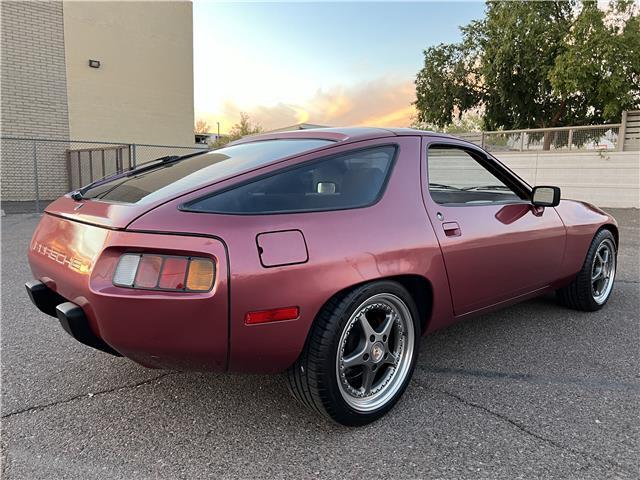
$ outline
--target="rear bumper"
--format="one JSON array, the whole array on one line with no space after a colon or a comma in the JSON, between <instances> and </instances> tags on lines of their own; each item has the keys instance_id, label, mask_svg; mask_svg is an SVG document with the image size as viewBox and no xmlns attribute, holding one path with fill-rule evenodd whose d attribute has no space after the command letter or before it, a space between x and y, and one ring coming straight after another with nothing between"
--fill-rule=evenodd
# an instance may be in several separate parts
<instances>
[{"instance_id":1,"label":"rear bumper","mask_svg":"<svg viewBox=\"0 0 640 480\"><path fill-rule=\"evenodd\" d=\"M26 282L25 286L28 294L33 304L44 313L57 318L56 307L60 304L66 302L64 298L48 287L43 283L36 280Z\"/></svg>"},{"instance_id":2,"label":"rear bumper","mask_svg":"<svg viewBox=\"0 0 640 480\"><path fill-rule=\"evenodd\" d=\"M119 353L94 334L89 325L88 320L82 308L71 302L67 302L66 299L48 287L42 282L34 280L26 283L25 286L31 300L38 309L51 316L58 318L63 329L70 335L79 342L96 349L117 356L122 356Z\"/></svg>"},{"instance_id":3,"label":"rear bumper","mask_svg":"<svg viewBox=\"0 0 640 480\"><path fill-rule=\"evenodd\" d=\"M60 318L56 306L69 301L82 310L62 317L63 326L79 341L105 351L112 350L146 367L178 370L223 371L227 369L229 333L228 288L229 276L226 247L218 238L184 235L107 229L45 214L34 234L28 256L35 283L28 290L38 308L49 315ZM119 258L125 252L147 252L158 254L207 257L216 263L216 277L213 289L207 292L180 292L130 289L113 285L112 278Z\"/></svg>"}]
</instances>

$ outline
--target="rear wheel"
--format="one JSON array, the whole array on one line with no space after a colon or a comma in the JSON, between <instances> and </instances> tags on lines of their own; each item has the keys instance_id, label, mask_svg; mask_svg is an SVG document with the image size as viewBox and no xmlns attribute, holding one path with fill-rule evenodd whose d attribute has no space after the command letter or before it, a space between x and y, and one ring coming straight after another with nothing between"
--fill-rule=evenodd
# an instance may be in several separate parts
<instances>
[{"instance_id":1,"label":"rear wheel","mask_svg":"<svg viewBox=\"0 0 640 480\"><path fill-rule=\"evenodd\" d=\"M583 267L571 284L557 291L560 302L571 308L586 311L596 311L606 304L611 294L615 278L617 263L617 252L615 240L611 232L607 230L601 230L594 238L587 254Z\"/></svg>"},{"instance_id":2,"label":"rear wheel","mask_svg":"<svg viewBox=\"0 0 640 480\"><path fill-rule=\"evenodd\" d=\"M302 354L288 372L290 390L296 398L309 407L330 418L345 425L363 425L379 418L392 408L406 388L412 374L419 346L419 327L417 309L409 293L399 284L387 280L361 286L349 293L333 299L325 306L316 319Z\"/></svg>"}]
</instances>

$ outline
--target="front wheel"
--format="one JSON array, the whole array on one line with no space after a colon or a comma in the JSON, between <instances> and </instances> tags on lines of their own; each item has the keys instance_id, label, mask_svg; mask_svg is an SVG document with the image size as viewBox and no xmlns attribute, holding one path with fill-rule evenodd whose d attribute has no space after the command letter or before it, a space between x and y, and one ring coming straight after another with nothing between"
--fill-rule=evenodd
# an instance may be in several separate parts
<instances>
[{"instance_id":1,"label":"front wheel","mask_svg":"<svg viewBox=\"0 0 640 480\"><path fill-rule=\"evenodd\" d=\"M419 326L417 309L411 295L397 282L381 281L359 287L347 294L333 299L322 309L315 321L304 349L300 357L288 372L289 387L293 395L304 404L339 423L350 426L367 424L379 418L392 408L407 387L414 368L419 346Z\"/></svg>"},{"instance_id":2,"label":"front wheel","mask_svg":"<svg viewBox=\"0 0 640 480\"><path fill-rule=\"evenodd\" d=\"M557 291L558 297L561 303L576 310L593 311L600 309L606 304L611 294L615 278L617 263L617 254L615 238L609 230L600 230L592 241L581 270L571 284Z\"/></svg>"}]
</instances>

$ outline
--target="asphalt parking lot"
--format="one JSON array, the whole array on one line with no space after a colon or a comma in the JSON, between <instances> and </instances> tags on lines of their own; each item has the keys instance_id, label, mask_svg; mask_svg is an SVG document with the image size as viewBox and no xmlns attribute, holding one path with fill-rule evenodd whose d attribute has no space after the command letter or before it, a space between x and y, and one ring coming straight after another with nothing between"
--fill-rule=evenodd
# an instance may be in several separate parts
<instances>
[{"instance_id":1,"label":"asphalt parking lot","mask_svg":"<svg viewBox=\"0 0 640 480\"><path fill-rule=\"evenodd\" d=\"M74 342L53 319L37 311L30 303L22 285L31 278L25 255L30 237L39 217L35 215L12 215L2 218L2 320L1 324L2 422L2 477L10 479L62 478L390 478L638 478L640 474L640 249L640 226L638 210L612 210L622 226L618 277L613 296L604 310L589 315L558 307L551 295L453 326L423 339L418 367L410 387L396 408L379 422L356 430L334 425L298 406L290 396L280 376L232 376L147 370L125 359L111 357Z\"/></svg>"}]
</instances>

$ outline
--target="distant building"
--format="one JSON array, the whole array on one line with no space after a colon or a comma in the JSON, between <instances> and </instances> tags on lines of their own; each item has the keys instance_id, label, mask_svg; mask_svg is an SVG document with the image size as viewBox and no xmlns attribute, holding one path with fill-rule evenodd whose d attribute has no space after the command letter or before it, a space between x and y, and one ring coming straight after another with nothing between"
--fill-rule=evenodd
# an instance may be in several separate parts
<instances>
[{"instance_id":1,"label":"distant building","mask_svg":"<svg viewBox=\"0 0 640 480\"><path fill-rule=\"evenodd\" d=\"M290 126L262 132L260 133L272 133L290 131L311 129L318 128L328 128L327 126L311 124L307 123L302 123ZM195 133L195 142L198 144L210 145L215 142L219 138L223 138L227 136L225 134L207 133Z\"/></svg>"},{"instance_id":2,"label":"distant building","mask_svg":"<svg viewBox=\"0 0 640 480\"><path fill-rule=\"evenodd\" d=\"M224 138L225 136L224 134L210 133L195 133L195 143L199 145L207 145L211 144L220 138Z\"/></svg>"},{"instance_id":3,"label":"distant building","mask_svg":"<svg viewBox=\"0 0 640 480\"><path fill-rule=\"evenodd\" d=\"M280 128L266 131L265 133L285 132L286 131L302 130L320 128L330 128L325 125L321 125L306 123L301 123L294 125Z\"/></svg>"},{"instance_id":4,"label":"distant building","mask_svg":"<svg viewBox=\"0 0 640 480\"><path fill-rule=\"evenodd\" d=\"M14 1L2 0L0 4L2 53L1 62L2 112L0 133L2 137L43 138L171 145L194 145L193 128L194 117L193 94L193 31L191 2ZM30 157L15 140L12 144L2 141L2 200L23 200L26 191L33 192L33 165L24 166ZM49 144L39 149L39 166L46 175L39 194L44 198L53 198L66 191L68 184L65 153L70 144ZM52 153L46 158L42 156L46 149Z\"/></svg>"}]
</instances>

